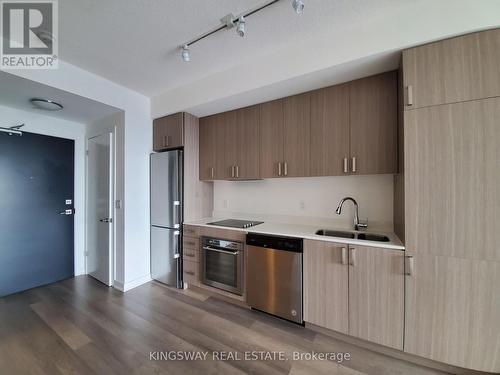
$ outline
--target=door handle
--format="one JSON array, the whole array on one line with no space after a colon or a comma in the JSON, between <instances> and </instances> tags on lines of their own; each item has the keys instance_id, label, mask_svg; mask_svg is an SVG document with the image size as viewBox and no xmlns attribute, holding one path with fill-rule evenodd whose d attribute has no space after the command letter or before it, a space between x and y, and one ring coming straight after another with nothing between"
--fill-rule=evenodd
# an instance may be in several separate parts
<instances>
[{"instance_id":1,"label":"door handle","mask_svg":"<svg viewBox=\"0 0 500 375\"><path fill-rule=\"evenodd\" d=\"M344 265L346 265L348 261L347 260L348 256L347 253L347 249L346 247L342 247L341 252L341 263Z\"/></svg>"},{"instance_id":2,"label":"door handle","mask_svg":"<svg viewBox=\"0 0 500 375\"><path fill-rule=\"evenodd\" d=\"M173 201L173 214L174 228L180 228L179 218L180 216L178 210L179 212L180 206L180 201L176 201Z\"/></svg>"},{"instance_id":3,"label":"door handle","mask_svg":"<svg viewBox=\"0 0 500 375\"><path fill-rule=\"evenodd\" d=\"M72 215L76 212L75 211L74 209L67 209L58 213L60 214L58 215Z\"/></svg>"},{"instance_id":4,"label":"door handle","mask_svg":"<svg viewBox=\"0 0 500 375\"><path fill-rule=\"evenodd\" d=\"M278 176L281 176L282 174L282 163L280 162L278 162Z\"/></svg>"},{"instance_id":5,"label":"door handle","mask_svg":"<svg viewBox=\"0 0 500 375\"><path fill-rule=\"evenodd\" d=\"M405 256L405 275L412 276L414 275L414 257L412 256Z\"/></svg>"},{"instance_id":6,"label":"door handle","mask_svg":"<svg viewBox=\"0 0 500 375\"><path fill-rule=\"evenodd\" d=\"M348 158L344 158L343 161L343 169L344 173L348 173Z\"/></svg>"},{"instance_id":7,"label":"door handle","mask_svg":"<svg viewBox=\"0 0 500 375\"><path fill-rule=\"evenodd\" d=\"M211 178L214 179L214 167L211 167Z\"/></svg>"},{"instance_id":8,"label":"door handle","mask_svg":"<svg viewBox=\"0 0 500 375\"><path fill-rule=\"evenodd\" d=\"M98 220L101 222L106 223L112 223L112 218L103 218Z\"/></svg>"},{"instance_id":9,"label":"door handle","mask_svg":"<svg viewBox=\"0 0 500 375\"><path fill-rule=\"evenodd\" d=\"M352 157L352 172L356 172L356 157Z\"/></svg>"},{"instance_id":10,"label":"door handle","mask_svg":"<svg viewBox=\"0 0 500 375\"><path fill-rule=\"evenodd\" d=\"M354 248L350 248L350 262L349 264L353 266L356 266L356 249Z\"/></svg>"},{"instance_id":11,"label":"door handle","mask_svg":"<svg viewBox=\"0 0 500 375\"><path fill-rule=\"evenodd\" d=\"M288 172L287 162L284 162L284 175L287 176Z\"/></svg>"},{"instance_id":12,"label":"door handle","mask_svg":"<svg viewBox=\"0 0 500 375\"><path fill-rule=\"evenodd\" d=\"M408 85L407 88L407 106L413 106L413 87L412 85Z\"/></svg>"},{"instance_id":13,"label":"door handle","mask_svg":"<svg viewBox=\"0 0 500 375\"><path fill-rule=\"evenodd\" d=\"M238 251L230 251L218 249L210 247L204 246L206 247L203 247L204 250L218 252L218 253L222 253L232 255L237 255L238 253Z\"/></svg>"},{"instance_id":14,"label":"door handle","mask_svg":"<svg viewBox=\"0 0 500 375\"><path fill-rule=\"evenodd\" d=\"M239 178L239 166L237 165L235 166L236 170L236 178Z\"/></svg>"},{"instance_id":15,"label":"door handle","mask_svg":"<svg viewBox=\"0 0 500 375\"><path fill-rule=\"evenodd\" d=\"M231 166L231 177L234 178L235 176L235 166L233 166L235 165Z\"/></svg>"}]
</instances>

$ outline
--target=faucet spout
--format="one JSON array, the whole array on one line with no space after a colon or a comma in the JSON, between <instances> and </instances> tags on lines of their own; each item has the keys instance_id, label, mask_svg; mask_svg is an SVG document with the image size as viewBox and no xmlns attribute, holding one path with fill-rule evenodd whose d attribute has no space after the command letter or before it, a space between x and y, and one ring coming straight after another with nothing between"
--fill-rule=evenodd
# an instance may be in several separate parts
<instances>
[{"instance_id":1,"label":"faucet spout","mask_svg":"<svg viewBox=\"0 0 500 375\"><path fill-rule=\"evenodd\" d=\"M351 201L353 204L355 209L354 216L354 226L355 230L359 230L362 229L367 228L367 223L365 222L360 222L359 217L358 207L359 207L357 202L354 198L350 197L344 197L339 203L339 204L335 210L336 214L340 215L342 211L343 204L347 201Z\"/></svg>"}]
</instances>

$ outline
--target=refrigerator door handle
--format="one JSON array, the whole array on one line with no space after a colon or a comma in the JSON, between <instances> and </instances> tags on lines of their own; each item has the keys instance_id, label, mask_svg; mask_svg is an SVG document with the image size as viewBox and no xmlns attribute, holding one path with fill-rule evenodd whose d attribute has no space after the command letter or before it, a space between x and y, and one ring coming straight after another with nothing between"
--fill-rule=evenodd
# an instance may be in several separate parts
<instances>
[{"instance_id":1,"label":"refrigerator door handle","mask_svg":"<svg viewBox=\"0 0 500 375\"><path fill-rule=\"evenodd\" d=\"M174 228L180 228L179 218L180 218L179 212L180 208L180 201L177 200L173 202L173 216Z\"/></svg>"},{"instance_id":2,"label":"refrigerator door handle","mask_svg":"<svg viewBox=\"0 0 500 375\"><path fill-rule=\"evenodd\" d=\"M176 230L175 232L174 230L174 236L176 239L176 248L174 254L174 259L176 259L180 258L181 254L180 253L180 231Z\"/></svg>"}]
</instances>

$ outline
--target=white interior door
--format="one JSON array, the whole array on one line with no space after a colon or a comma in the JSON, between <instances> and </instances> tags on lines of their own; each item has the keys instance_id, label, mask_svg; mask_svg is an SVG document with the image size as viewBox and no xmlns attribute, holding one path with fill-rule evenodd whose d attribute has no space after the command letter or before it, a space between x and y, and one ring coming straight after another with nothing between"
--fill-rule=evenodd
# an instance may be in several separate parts
<instances>
[{"instance_id":1,"label":"white interior door","mask_svg":"<svg viewBox=\"0 0 500 375\"><path fill-rule=\"evenodd\" d=\"M87 273L108 286L112 286L113 274L113 262L112 254L113 245L112 226L113 201L112 197L113 181L112 165L113 161L112 155L112 133L107 133L88 140L87 186L87 220Z\"/></svg>"}]
</instances>

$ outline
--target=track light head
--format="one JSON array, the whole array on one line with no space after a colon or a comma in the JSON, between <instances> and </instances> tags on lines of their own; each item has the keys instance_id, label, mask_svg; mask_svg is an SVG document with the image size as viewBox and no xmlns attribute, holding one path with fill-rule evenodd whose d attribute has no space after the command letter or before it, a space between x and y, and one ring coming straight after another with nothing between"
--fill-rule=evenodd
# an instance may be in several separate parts
<instances>
[{"instance_id":1,"label":"track light head","mask_svg":"<svg viewBox=\"0 0 500 375\"><path fill-rule=\"evenodd\" d=\"M182 46L182 49L181 56L184 62L189 62L191 60L190 57L190 52L189 48L187 44L186 44Z\"/></svg>"},{"instance_id":2,"label":"track light head","mask_svg":"<svg viewBox=\"0 0 500 375\"><path fill-rule=\"evenodd\" d=\"M292 6L295 11L297 14L301 14L303 11L305 6L303 1L301 0L292 0Z\"/></svg>"},{"instance_id":3,"label":"track light head","mask_svg":"<svg viewBox=\"0 0 500 375\"><path fill-rule=\"evenodd\" d=\"M245 27L245 21L244 16L241 16L238 21L236 30L237 34L241 37L244 37L246 32Z\"/></svg>"}]
</instances>

